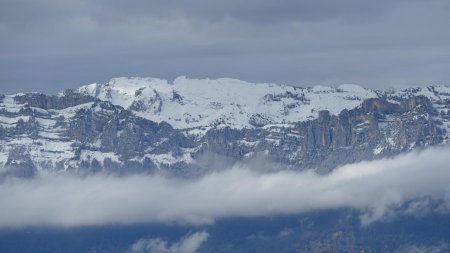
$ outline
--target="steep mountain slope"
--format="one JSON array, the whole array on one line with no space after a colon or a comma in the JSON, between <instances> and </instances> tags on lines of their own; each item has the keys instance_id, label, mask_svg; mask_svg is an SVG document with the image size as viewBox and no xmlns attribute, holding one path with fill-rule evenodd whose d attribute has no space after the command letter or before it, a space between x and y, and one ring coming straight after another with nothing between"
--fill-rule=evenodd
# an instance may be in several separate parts
<instances>
[{"instance_id":1,"label":"steep mountain slope","mask_svg":"<svg viewBox=\"0 0 450 253\"><path fill-rule=\"evenodd\" d=\"M180 176L194 176L238 161L257 162L262 169L286 168L297 169L315 168L324 173L339 165L363 160L380 158L423 147L447 143L450 124L450 88L445 86L419 88L388 92L374 91L354 85L342 85L337 88L325 87L301 88L272 84L253 84L231 79L198 80L181 77L170 84L166 81L152 78L116 78L105 84L93 84L82 87L75 91L67 90L55 97L37 93L0 96L0 175L12 175L24 177L55 171L73 171L79 173L90 173L102 170L120 173L143 171L163 173ZM267 160L274 163L260 163Z\"/></svg>"}]
</instances>

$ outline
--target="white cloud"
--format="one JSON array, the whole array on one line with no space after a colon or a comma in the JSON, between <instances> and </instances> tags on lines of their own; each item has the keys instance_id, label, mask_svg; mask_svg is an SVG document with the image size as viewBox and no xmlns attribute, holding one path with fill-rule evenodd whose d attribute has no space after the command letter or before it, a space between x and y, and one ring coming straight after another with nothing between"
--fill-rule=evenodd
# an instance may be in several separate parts
<instances>
[{"instance_id":1,"label":"white cloud","mask_svg":"<svg viewBox=\"0 0 450 253\"><path fill-rule=\"evenodd\" d=\"M204 232L198 232L193 234L189 234L182 238L177 242L171 244L167 241L160 238L144 238L139 240L133 244L129 252L132 253L195 253L201 247L203 243L207 241L209 234L203 231Z\"/></svg>"},{"instance_id":2,"label":"white cloud","mask_svg":"<svg viewBox=\"0 0 450 253\"><path fill-rule=\"evenodd\" d=\"M323 209L350 207L363 210L362 222L366 224L383 217L388 211L409 201L428 198L445 201L445 209L449 209L450 197L450 158L448 148L433 148L420 152L415 152L393 158L344 166L327 175L318 175L311 171L305 172L282 171L284 172L261 174L249 169L236 167L228 170L208 175L194 181L145 175L118 177L100 175L82 178L65 175L44 176L31 180L10 180L0 184L0 227L17 227L47 225L54 226L73 226L111 224L130 224L142 222L184 222L196 224L212 223L217 218L236 216L244 216L251 217L270 214L291 214ZM416 207L411 206L410 211L418 208L424 210L423 204L418 202Z\"/></svg>"},{"instance_id":3,"label":"white cloud","mask_svg":"<svg viewBox=\"0 0 450 253\"><path fill-rule=\"evenodd\" d=\"M397 253L441 253L448 252L449 248L450 248L448 244L446 243L440 243L440 244L429 246L425 246L409 245L403 246L394 252Z\"/></svg>"}]
</instances>

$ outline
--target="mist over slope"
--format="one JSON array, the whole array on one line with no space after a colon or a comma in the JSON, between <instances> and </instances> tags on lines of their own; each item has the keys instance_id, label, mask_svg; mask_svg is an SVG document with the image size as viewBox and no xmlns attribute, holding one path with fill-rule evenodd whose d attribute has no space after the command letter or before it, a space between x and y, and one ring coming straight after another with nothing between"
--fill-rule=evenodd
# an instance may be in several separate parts
<instances>
[{"instance_id":1,"label":"mist over slope","mask_svg":"<svg viewBox=\"0 0 450 253\"><path fill-rule=\"evenodd\" d=\"M415 152L389 159L385 159L343 166L326 175L320 175L311 171L300 172L288 171L261 173L246 167L236 166L227 170L206 175L197 179L168 178L157 175L133 175L122 177L100 174L86 177L72 176L67 174L42 176L34 179L8 179L0 184L0 205L2 209L0 217L0 227L53 226L71 227L76 226L117 224L154 223L209 224L218 218L237 217L254 217L271 215L304 213L308 211L347 208L355 208L361 212L360 220L363 226L381 218L407 203L406 212L410 215L431 211L448 212L450 205L449 199L450 179L448 148L431 148L421 152ZM438 206L432 207L435 202Z\"/></svg>"}]
</instances>

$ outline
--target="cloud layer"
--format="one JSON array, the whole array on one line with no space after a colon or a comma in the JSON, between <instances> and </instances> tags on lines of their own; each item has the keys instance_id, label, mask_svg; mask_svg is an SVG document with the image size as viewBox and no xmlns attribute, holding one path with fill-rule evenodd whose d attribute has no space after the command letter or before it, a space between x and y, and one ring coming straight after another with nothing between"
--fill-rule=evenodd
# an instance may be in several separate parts
<instances>
[{"instance_id":1,"label":"cloud layer","mask_svg":"<svg viewBox=\"0 0 450 253\"><path fill-rule=\"evenodd\" d=\"M104 176L100 175L83 178L61 175L44 176L31 180L9 180L0 184L0 227L17 227L46 225L53 226L72 226L114 224L130 224L144 222L184 222L196 224L212 223L217 218L236 216L257 216L273 214L291 214L323 209L353 207L363 211L362 222L365 224L383 217L390 208L399 206L408 201L419 199L441 200L445 202L444 209L448 209L450 201L450 160L448 148L433 148L422 152L415 152L393 158L344 166L327 175L318 175L312 172L291 172L287 171L261 174L247 168L236 167L225 171L211 174L196 180L169 179L159 176L139 175L124 177ZM408 211L420 210L425 200L411 206Z\"/></svg>"},{"instance_id":2,"label":"cloud layer","mask_svg":"<svg viewBox=\"0 0 450 253\"><path fill-rule=\"evenodd\" d=\"M450 34L445 32L450 21L450 3L445 0L413 1L401 0L394 1L348 0L339 1L325 0L278 0L218 1L195 0L187 1L139 0L132 3L117 0L105 1L69 0L65 1L45 0L2 0L0 11L0 92L45 91L55 92L65 88L93 82L102 82L118 76L152 76L171 79L181 75L198 78L232 77L257 82L274 82L305 86L314 84L333 85L344 83L355 83L375 88L436 83L449 83L450 50Z\"/></svg>"},{"instance_id":3,"label":"cloud layer","mask_svg":"<svg viewBox=\"0 0 450 253\"><path fill-rule=\"evenodd\" d=\"M189 234L182 238L177 242L171 244L165 240L161 238L143 238L134 243L128 253L193 253L197 252L204 242L208 241L209 233L202 231L204 232L198 232L191 234Z\"/></svg>"}]
</instances>

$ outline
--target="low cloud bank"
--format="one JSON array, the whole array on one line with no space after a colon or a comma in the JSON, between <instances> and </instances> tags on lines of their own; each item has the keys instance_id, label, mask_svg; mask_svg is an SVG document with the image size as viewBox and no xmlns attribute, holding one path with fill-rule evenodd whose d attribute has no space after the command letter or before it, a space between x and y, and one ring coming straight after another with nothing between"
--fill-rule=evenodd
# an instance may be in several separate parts
<instances>
[{"instance_id":1,"label":"low cloud bank","mask_svg":"<svg viewBox=\"0 0 450 253\"><path fill-rule=\"evenodd\" d=\"M159 176L139 175L120 177L98 175L84 178L62 175L43 176L32 180L9 180L0 184L0 227L53 226L72 226L114 224L129 224L145 222L182 222L197 224L207 224L220 217L243 216L251 217L272 214L290 214L322 209L329 209L347 207L363 210L362 221L364 225L382 217L392 208L417 199L422 200L411 206L408 210L421 209L425 199L442 201L444 210L448 210L450 201L450 148L433 148L420 152L415 152L393 158L344 166L327 175L318 175L311 171L305 172L297 172L287 171L261 174L247 168L235 167L228 170L208 175L196 180L169 179Z\"/></svg>"}]
</instances>

